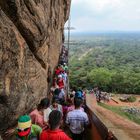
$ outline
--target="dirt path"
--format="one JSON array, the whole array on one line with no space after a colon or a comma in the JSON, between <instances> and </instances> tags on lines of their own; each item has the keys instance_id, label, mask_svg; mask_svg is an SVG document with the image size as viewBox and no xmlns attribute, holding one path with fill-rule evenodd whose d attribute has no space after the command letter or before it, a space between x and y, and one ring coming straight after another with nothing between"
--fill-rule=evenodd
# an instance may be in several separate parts
<instances>
[{"instance_id":1,"label":"dirt path","mask_svg":"<svg viewBox=\"0 0 140 140\"><path fill-rule=\"evenodd\" d=\"M125 106L138 107L140 108L140 104L139 100L140 102L140 98L138 95L136 102L132 103L121 102L117 97L113 97L112 99L113 99L118 102L119 103L117 103L112 100L111 100L107 103L106 104L113 106Z\"/></svg>"},{"instance_id":2,"label":"dirt path","mask_svg":"<svg viewBox=\"0 0 140 140\"><path fill-rule=\"evenodd\" d=\"M87 95L87 105L89 106L91 110L95 112L95 113L105 125L109 130L111 130L118 139L119 140L140 140L140 125L138 125L126 119L111 111L101 107L97 105L95 97L92 95Z\"/></svg>"},{"instance_id":3,"label":"dirt path","mask_svg":"<svg viewBox=\"0 0 140 140\"><path fill-rule=\"evenodd\" d=\"M80 56L78 60L83 60L81 59L87 55L87 54L93 50L92 48L90 49L83 54L82 53L81 58Z\"/></svg>"}]
</instances>

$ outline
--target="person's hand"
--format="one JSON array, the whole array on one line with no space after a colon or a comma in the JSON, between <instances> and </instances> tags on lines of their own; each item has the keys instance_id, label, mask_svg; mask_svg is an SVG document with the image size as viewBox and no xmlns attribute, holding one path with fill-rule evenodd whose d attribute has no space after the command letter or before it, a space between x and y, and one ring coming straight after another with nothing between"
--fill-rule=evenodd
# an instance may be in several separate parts
<instances>
[{"instance_id":1,"label":"person's hand","mask_svg":"<svg viewBox=\"0 0 140 140\"><path fill-rule=\"evenodd\" d=\"M13 135L15 131L15 129L11 128L13 129L9 129L5 132L4 136L6 137L9 137Z\"/></svg>"},{"instance_id":2,"label":"person's hand","mask_svg":"<svg viewBox=\"0 0 140 140\"><path fill-rule=\"evenodd\" d=\"M46 125L43 127L43 130L45 130L49 129L49 125L48 122L43 123Z\"/></svg>"}]
</instances>

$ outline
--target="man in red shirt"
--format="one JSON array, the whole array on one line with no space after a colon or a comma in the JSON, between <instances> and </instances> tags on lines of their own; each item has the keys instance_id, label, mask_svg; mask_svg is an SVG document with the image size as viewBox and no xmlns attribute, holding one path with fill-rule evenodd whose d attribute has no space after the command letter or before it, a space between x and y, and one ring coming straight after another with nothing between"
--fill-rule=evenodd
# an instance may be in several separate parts
<instances>
[{"instance_id":1,"label":"man in red shirt","mask_svg":"<svg viewBox=\"0 0 140 140\"><path fill-rule=\"evenodd\" d=\"M60 66L56 66L58 67L55 69L55 74L58 75L61 73L61 69Z\"/></svg>"},{"instance_id":2,"label":"man in red shirt","mask_svg":"<svg viewBox=\"0 0 140 140\"><path fill-rule=\"evenodd\" d=\"M60 129L59 128L61 124L62 119L62 115L60 111L56 110L55 110L51 112L49 116L49 121L50 129L46 130L43 131L40 136L40 140L73 140L70 138Z\"/></svg>"}]
</instances>

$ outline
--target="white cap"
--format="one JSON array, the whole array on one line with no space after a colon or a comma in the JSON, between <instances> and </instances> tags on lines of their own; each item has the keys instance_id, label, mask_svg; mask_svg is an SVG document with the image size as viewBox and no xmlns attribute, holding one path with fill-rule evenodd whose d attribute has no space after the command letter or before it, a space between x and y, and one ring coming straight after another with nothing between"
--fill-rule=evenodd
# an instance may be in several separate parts
<instances>
[{"instance_id":1,"label":"white cap","mask_svg":"<svg viewBox=\"0 0 140 140\"><path fill-rule=\"evenodd\" d=\"M58 78L62 78L62 75L58 75Z\"/></svg>"}]
</instances>

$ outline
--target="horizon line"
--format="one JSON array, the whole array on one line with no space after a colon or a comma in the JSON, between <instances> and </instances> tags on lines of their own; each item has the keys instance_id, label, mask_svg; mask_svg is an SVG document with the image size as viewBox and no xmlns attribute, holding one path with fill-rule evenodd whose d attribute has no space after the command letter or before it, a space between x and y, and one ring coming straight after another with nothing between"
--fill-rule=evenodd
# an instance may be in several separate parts
<instances>
[{"instance_id":1,"label":"horizon line","mask_svg":"<svg viewBox=\"0 0 140 140\"><path fill-rule=\"evenodd\" d=\"M71 31L71 33L98 33L111 32L140 32L140 30L135 31L137 30L98 30L96 31L76 31L78 32L74 31Z\"/></svg>"}]
</instances>

